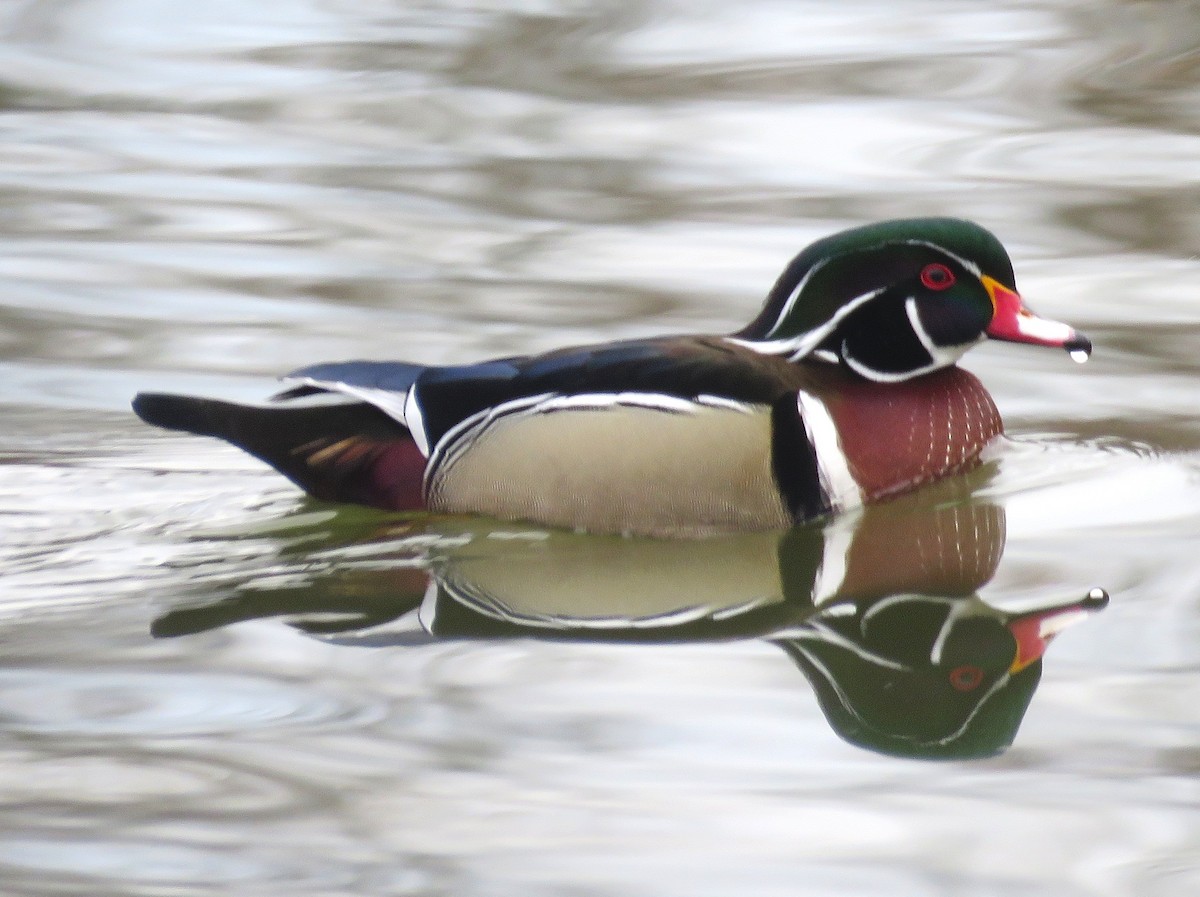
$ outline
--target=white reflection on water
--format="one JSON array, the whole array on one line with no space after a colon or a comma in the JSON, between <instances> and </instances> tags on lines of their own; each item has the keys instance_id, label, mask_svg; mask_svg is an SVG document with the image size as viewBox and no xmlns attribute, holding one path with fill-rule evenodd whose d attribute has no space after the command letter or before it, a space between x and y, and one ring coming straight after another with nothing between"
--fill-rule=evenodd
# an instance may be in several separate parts
<instances>
[{"instance_id":1,"label":"white reflection on water","mask_svg":"<svg viewBox=\"0 0 1200 897\"><path fill-rule=\"evenodd\" d=\"M292 726L318 728L325 725L356 726L379 713L366 706L357 707L315 690L311 686L191 671L156 675L143 669L107 670L58 670L0 670L0 710L10 731L20 733L149 737L197 736L265 727L280 729Z\"/></svg>"},{"instance_id":2,"label":"white reflection on water","mask_svg":"<svg viewBox=\"0 0 1200 897\"><path fill-rule=\"evenodd\" d=\"M1062 26L1050 11L1033 8L983 8L971 2L912 2L901 9L888 2L855 2L849 11L810 0L806 2L763 2L736 8L720 3L689 4L689 17L664 17L630 33L620 44L619 57L644 64L663 62L672 65L750 65L756 57L779 61L802 59L824 63L849 59L911 59L921 62L944 55L975 54L1062 37Z\"/></svg>"},{"instance_id":3,"label":"white reflection on water","mask_svg":"<svg viewBox=\"0 0 1200 897\"><path fill-rule=\"evenodd\" d=\"M798 893L1179 894L1196 892L1197 524L1200 493L1195 346L1197 19L1187 4L845 3L380 4L93 1L9 4L0 13L0 277L0 570L5 670L0 670L0 889L8 893L211 893L213 882L240 893ZM147 433L117 411L144 386L251 397L274 375L317 359L374 356L449 362L649 332L732 329L747 321L779 268L806 241L849 223L918 212L969 215L996 229L1013 252L1023 295L1095 339L1094 361L1079 369L1060 354L989 345L969 356L1019 438L986 491L1008 508L1009 550L984 597L1010 607L1106 585L1115 595L1106 613L1059 638L1015 748L987 765L929 767L884 760L836 741L787 661L762 644L659 649L537 644L445 644L377 652L322 643L273 618L171 641L151 641L147 627L164 606L219 601L247 584L268 585L378 562L371 549L329 546L327 535L357 518L310 505L254 462L209 443Z\"/></svg>"}]
</instances>

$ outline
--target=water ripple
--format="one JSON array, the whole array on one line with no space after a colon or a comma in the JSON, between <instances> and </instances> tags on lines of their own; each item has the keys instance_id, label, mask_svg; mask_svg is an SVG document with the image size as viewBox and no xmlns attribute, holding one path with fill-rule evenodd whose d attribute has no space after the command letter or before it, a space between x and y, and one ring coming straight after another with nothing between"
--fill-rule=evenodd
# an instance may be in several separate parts
<instances>
[{"instance_id":1,"label":"water ripple","mask_svg":"<svg viewBox=\"0 0 1200 897\"><path fill-rule=\"evenodd\" d=\"M0 890L25 894L628 894L741 893L749 877L772 893L920 894L934 881L965 894L1194 892L1197 634L1195 540L1200 502L1195 352L1200 20L1190 4L976 2L972 0L522 3L176 0L43 0L0 5L0 401L0 613L7 664L0 671ZM694 650L606 649L524 642L350 648L302 635L380 621L421 599L420 563L450 543L412 538L401 519L316 506L255 462L210 442L135 429L127 399L140 388L259 398L275 374L321 359L406 356L436 364L665 331L725 332L747 321L782 264L809 239L873 218L940 213L972 216L996 230L1013 252L1022 291L1040 311L1078 324L1096 339L1096 359L1080 372L1059 356L994 345L969 355L1019 439L1001 451L980 497L1005 505L1010 546L984 597L1021 602L1098 583L1113 589L1112 607L1083 634L1063 634L1015 749L989 765L918 768L848 753L769 646L717 644ZM225 629L152 641L147 630L163 609L215 606Z\"/></svg>"},{"instance_id":2,"label":"water ripple","mask_svg":"<svg viewBox=\"0 0 1200 897\"><path fill-rule=\"evenodd\" d=\"M184 672L158 672L141 669L111 670L57 668L0 670L0 715L7 731L45 735L175 737L241 732L257 729L355 727L380 717L383 705L369 701L350 700L301 684L291 684L254 676L204 671Z\"/></svg>"},{"instance_id":3,"label":"water ripple","mask_svg":"<svg viewBox=\"0 0 1200 897\"><path fill-rule=\"evenodd\" d=\"M1108 437L1080 440L1044 435L1005 440L989 450L989 457L999 462L999 474L983 493L1004 500L1010 533L1016 536L1071 532L1080 528L1164 525L1200 518L1200 482L1194 457L1165 452L1148 443Z\"/></svg>"}]
</instances>

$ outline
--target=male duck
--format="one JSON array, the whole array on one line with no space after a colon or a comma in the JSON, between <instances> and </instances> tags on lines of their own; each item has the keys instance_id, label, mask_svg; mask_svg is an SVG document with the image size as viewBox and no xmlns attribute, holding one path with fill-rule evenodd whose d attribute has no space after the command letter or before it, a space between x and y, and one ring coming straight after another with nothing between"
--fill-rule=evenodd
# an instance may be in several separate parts
<instances>
[{"instance_id":1,"label":"male duck","mask_svg":"<svg viewBox=\"0 0 1200 897\"><path fill-rule=\"evenodd\" d=\"M985 337L1063 348L1086 360L1091 343L1069 326L1033 315L1017 295L1010 258L994 235L972 222L948 218L891 220L848 230L815 242L788 264L753 322L731 336L676 336L622 341L464 365L437 367L398 362L351 361L306 367L285 378L291 387L265 405L249 406L186 396L139 394L133 408L147 423L223 438L262 459L318 498L392 509L479 513L592 531L673 534L780 527L893 495L969 468L1002 426L996 406L979 381L954 363Z\"/></svg>"}]
</instances>

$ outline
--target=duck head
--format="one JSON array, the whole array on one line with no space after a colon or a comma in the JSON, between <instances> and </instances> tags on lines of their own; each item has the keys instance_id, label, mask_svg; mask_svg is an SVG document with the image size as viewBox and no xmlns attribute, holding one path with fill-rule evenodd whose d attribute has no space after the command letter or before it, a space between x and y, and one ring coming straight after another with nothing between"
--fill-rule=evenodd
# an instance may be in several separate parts
<instances>
[{"instance_id":1,"label":"duck head","mask_svg":"<svg viewBox=\"0 0 1200 897\"><path fill-rule=\"evenodd\" d=\"M1064 348L1077 360L1086 360L1092 343L1068 325L1037 316L1026 307L1016 289L1012 265L1006 250L993 234L973 222L951 218L916 218L887 221L844 231L813 243L792 260L772 289L759 316L733 338L760 352L787 355L793 362L808 357L839 362L861 376L877 382L903 381L955 363L966 351L986 338Z\"/></svg>"}]
</instances>

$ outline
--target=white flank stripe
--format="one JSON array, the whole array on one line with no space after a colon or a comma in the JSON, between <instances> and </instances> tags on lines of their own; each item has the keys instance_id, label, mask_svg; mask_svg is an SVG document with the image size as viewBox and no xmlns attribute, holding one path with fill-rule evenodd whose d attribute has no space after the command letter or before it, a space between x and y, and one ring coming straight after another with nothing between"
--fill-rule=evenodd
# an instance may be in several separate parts
<instances>
[{"instance_id":1,"label":"white flank stripe","mask_svg":"<svg viewBox=\"0 0 1200 897\"><path fill-rule=\"evenodd\" d=\"M424 443L427 438L423 427L413 429L414 437L420 432L419 446L430 460L425 472L425 484L427 491L443 469L447 469L494 425L511 415L530 416L570 410L603 410L620 407L636 407L676 414L691 414L708 407L748 413L754 409L754 404L711 395L700 395L692 399L653 393L624 392L620 393L586 393L571 395L547 393L511 400L468 416L449 429L428 452ZM416 398L410 394L408 413L420 421L420 410Z\"/></svg>"},{"instance_id":2,"label":"white flank stripe","mask_svg":"<svg viewBox=\"0 0 1200 897\"><path fill-rule=\"evenodd\" d=\"M555 397L551 392L505 402L490 408L486 408L465 418L446 431L432 448L425 473L425 484L427 492L437 472L443 466L451 463L468 448L498 419Z\"/></svg>"},{"instance_id":3,"label":"white flank stripe","mask_svg":"<svg viewBox=\"0 0 1200 897\"><path fill-rule=\"evenodd\" d=\"M691 398L655 393L624 392L620 393L585 393L569 395L543 394L504 403L465 419L448 432L444 439L457 438L462 431L474 425L482 418L491 419L513 413L532 415L572 410L603 410L619 407L634 407L673 413L693 413L707 407L731 410L747 413L755 407L750 403L718 396L704 394Z\"/></svg>"},{"instance_id":4,"label":"white flank stripe","mask_svg":"<svg viewBox=\"0 0 1200 897\"><path fill-rule=\"evenodd\" d=\"M587 393L571 395L557 395L539 402L529 413L546 413L563 410L597 410L617 406L640 407L677 413L688 413L696 411L697 403L690 399L664 394L629 392L621 393Z\"/></svg>"},{"instance_id":5,"label":"white flank stripe","mask_svg":"<svg viewBox=\"0 0 1200 897\"><path fill-rule=\"evenodd\" d=\"M797 393L797 405L816 458L820 481L834 511L841 511L863 505L863 498L861 489L851 473L846 456L841 446L837 428L825 404L820 399L800 389Z\"/></svg>"},{"instance_id":6,"label":"white flank stripe","mask_svg":"<svg viewBox=\"0 0 1200 897\"><path fill-rule=\"evenodd\" d=\"M707 407L722 408L736 411L744 413L751 413L754 409L754 405L750 403L718 396L703 394L696 397L695 401L700 404Z\"/></svg>"}]
</instances>

